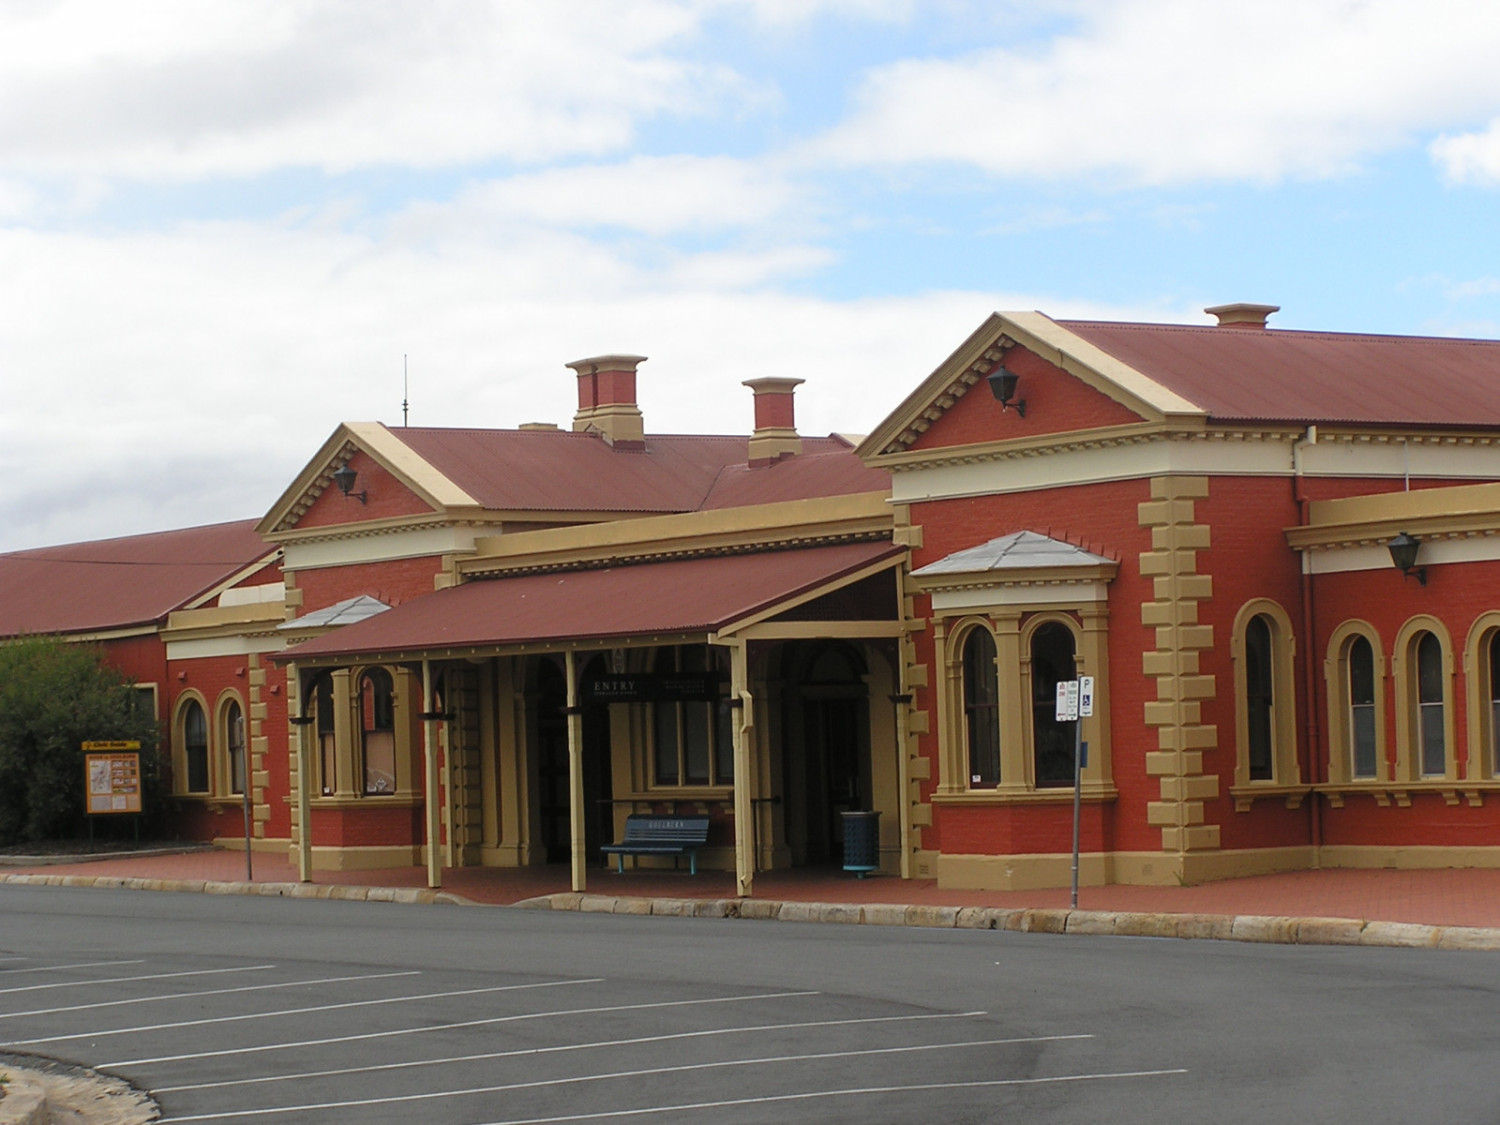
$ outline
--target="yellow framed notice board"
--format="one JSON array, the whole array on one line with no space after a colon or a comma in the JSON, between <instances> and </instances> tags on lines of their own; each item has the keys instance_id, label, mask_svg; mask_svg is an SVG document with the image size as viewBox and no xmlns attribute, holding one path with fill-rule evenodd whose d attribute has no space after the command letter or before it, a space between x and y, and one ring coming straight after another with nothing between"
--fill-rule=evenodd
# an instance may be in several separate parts
<instances>
[{"instance_id":1,"label":"yellow framed notice board","mask_svg":"<svg viewBox=\"0 0 1500 1125\"><path fill-rule=\"evenodd\" d=\"M138 813L142 811L139 741L86 741L82 743L86 759L87 814Z\"/></svg>"}]
</instances>

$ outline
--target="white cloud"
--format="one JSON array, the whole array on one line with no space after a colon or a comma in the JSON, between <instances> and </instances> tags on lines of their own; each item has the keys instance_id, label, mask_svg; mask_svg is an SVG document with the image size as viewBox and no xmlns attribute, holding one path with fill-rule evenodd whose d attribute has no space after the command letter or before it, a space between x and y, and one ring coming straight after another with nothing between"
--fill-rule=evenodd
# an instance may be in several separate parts
<instances>
[{"instance_id":1,"label":"white cloud","mask_svg":"<svg viewBox=\"0 0 1500 1125\"><path fill-rule=\"evenodd\" d=\"M1500 119L1495 119L1485 130L1438 137L1429 145L1429 153L1447 180L1453 183L1465 183L1487 186L1500 185Z\"/></svg>"},{"instance_id":2,"label":"white cloud","mask_svg":"<svg viewBox=\"0 0 1500 1125\"><path fill-rule=\"evenodd\" d=\"M149 0L127 4L59 0L0 8L0 151L11 168L125 175L149 180L249 174L298 164L336 171L377 164L429 167L497 159L531 160L615 151L630 142L640 119L659 114L694 114L751 92L730 70L673 56L671 49L701 18L688 6L668 0L633 0L628 4L551 0L544 4L427 0L224 2Z\"/></svg>"},{"instance_id":3,"label":"white cloud","mask_svg":"<svg viewBox=\"0 0 1500 1125\"><path fill-rule=\"evenodd\" d=\"M503 221L570 228L608 226L655 236L756 227L786 214L798 201L798 191L766 163L723 157L681 156L637 157L621 164L565 167L490 182L466 191L460 201Z\"/></svg>"},{"instance_id":4,"label":"white cloud","mask_svg":"<svg viewBox=\"0 0 1500 1125\"><path fill-rule=\"evenodd\" d=\"M332 228L223 222L112 238L1 230L0 347L10 373L0 431L0 474L19 484L0 497L0 550L261 515L341 419L400 422L402 356L409 356L413 425L508 426L539 419L568 424L575 405L570 359L616 351L650 355L639 388L648 426L655 432L747 432L752 402L740 381L771 372L803 375L798 421L804 433L869 430L995 307L1042 308L1069 315L1162 315L1160 308L1100 311L1039 294L954 292L844 302L754 289L769 271L805 268L818 254L790 242L741 257L724 251L680 255L664 266L641 267L607 247L560 233L497 247L446 239L418 247Z\"/></svg>"},{"instance_id":5,"label":"white cloud","mask_svg":"<svg viewBox=\"0 0 1500 1125\"><path fill-rule=\"evenodd\" d=\"M867 76L850 119L808 148L808 157L879 166L928 161L972 164L996 175L1034 178L1105 177L1107 182L1158 184L1198 180L1273 180L1344 173L1369 156L1411 143L1420 134L1500 111L1500 8L1484 0L1433 0L1418 7L1407 0L1266 0L1252 5L1206 4L1199 0L1103 0L1078 7L1078 23L1066 36L981 48L959 58L909 59L876 69Z\"/></svg>"}]
</instances>

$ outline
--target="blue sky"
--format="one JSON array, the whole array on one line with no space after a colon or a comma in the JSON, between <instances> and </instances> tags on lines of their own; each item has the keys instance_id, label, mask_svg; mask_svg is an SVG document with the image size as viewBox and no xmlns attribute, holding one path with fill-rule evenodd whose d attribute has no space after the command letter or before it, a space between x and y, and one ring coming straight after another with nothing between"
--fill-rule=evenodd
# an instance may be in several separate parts
<instances>
[{"instance_id":1,"label":"blue sky","mask_svg":"<svg viewBox=\"0 0 1500 1125\"><path fill-rule=\"evenodd\" d=\"M1500 170L1500 6L1468 0L1268 0L1244 7L1193 0L501 0L215 0L15 0L0 7L0 467L0 550L261 515L340 420L400 421L403 357L410 368L412 424L502 426L572 417L571 360L606 352L644 353L639 395L651 431L746 431L752 407L741 380L771 373L799 376L798 424L805 433L866 432L993 309L1037 309L1060 316L1204 322L1203 306L1242 300L1282 305L1273 327L1447 335L1500 335L1496 216Z\"/></svg>"}]
</instances>

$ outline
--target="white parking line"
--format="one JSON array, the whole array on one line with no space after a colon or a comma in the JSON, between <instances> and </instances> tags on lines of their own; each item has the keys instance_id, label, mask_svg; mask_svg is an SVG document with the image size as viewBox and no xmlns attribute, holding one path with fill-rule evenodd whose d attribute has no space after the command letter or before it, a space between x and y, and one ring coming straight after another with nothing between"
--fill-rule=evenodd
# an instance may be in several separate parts
<instances>
[{"instance_id":1,"label":"white parking line","mask_svg":"<svg viewBox=\"0 0 1500 1125\"><path fill-rule=\"evenodd\" d=\"M820 995L815 990L649 1003L560 1010L555 1012L528 1013L435 1025L296 1042L267 1044L191 1054L127 1060L92 1064L98 1067L116 1067L189 1061L228 1055L247 1055L253 1053L355 1042L440 1031L542 1019L654 1009L791 998ZM600 983L602 978L594 980L562 983ZM46 1042L41 1039L27 1042Z\"/></svg>"},{"instance_id":2,"label":"white parking line","mask_svg":"<svg viewBox=\"0 0 1500 1125\"><path fill-rule=\"evenodd\" d=\"M854 1050L712 1062L626 1071L404 1095L269 1107L166 1118L165 1121L223 1120L290 1113L352 1108L374 1105L393 1105L475 1095L551 1088L592 1082L660 1076L697 1071L884 1055L906 1054L934 1050L952 1050L1037 1041L1033 1039L1000 1039ZM960 1088L968 1086L1008 1085L1044 1081L1039 1079L1014 1079L910 1087L910 1089ZM716 1108L722 1105L756 1104L762 1101L778 1101L818 1094L779 1096L700 1105L691 1108ZM1068 1076L1072 1079L1158 1075L1170 1072L1154 1071L1106 1075ZM889 1087L864 1092L887 1092L907 1088ZM625 1111L641 1113L680 1107L659 1107L655 1110ZM856 1091L836 1091L845 1094Z\"/></svg>"},{"instance_id":3,"label":"white parking line","mask_svg":"<svg viewBox=\"0 0 1500 1125\"><path fill-rule=\"evenodd\" d=\"M11 974L51 972L91 967L104 967L145 963L144 959L133 959L129 960L117 960L77 963L62 965L49 965L20 969L0 969L0 974ZM26 958L10 958L1 960L23 960Z\"/></svg>"},{"instance_id":4,"label":"white parking line","mask_svg":"<svg viewBox=\"0 0 1500 1125\"><path fill-rule=\"evenodd\" d=\"M0 1013L0 1019L40 1016L154 1002L290 988L301 986L366 981L420 975L420 969L376 974L311 979L229 988L166 994L21 1012Z\"/></svg>"},{"instance_id":5,"label":"white parking line","mask_svg":"<svg viewBox=\"0 0 1500 1125\"><path fill-rule=\"evenodd\" d=\"M302 1079L333 1077L433 1066L619 1047L625 1047L679 1040L793 1030L919 1021L978 1018L989 1014L983 1010L959 1013L928 1013L912 1015L795 1022L700 1030L623 1039L597 1041L460 1056L307 1072L291 1072L282 1074L186 1085L153 1087L154 1094L265 1084ZM1035 1037L1014 1042L1093 1038L1090 1034Z\"/></svg>"},{"instance_id":6,"label":"white parking line","mask_svg":"<svg viewBox=\"0 0 1500 1125\"><path fill-rule=\"evenodd\" d=\"M690 1104L662 1106L581 1114L487 1122L480 1125L555 1125L562 1122L596 1120L659 1113L681 1112L816 1099L957 1089L987 1088L1180 1075L1188 1073L1186 1067L1157 1070L1084 1074L1037 1078L986 1080L967 1082L922 1084L902 1086L855 1088L769 1096ZM166 1120L191 1120L186 1117Z\"/></svg>"},{"instance_id":7,"label":"white parking line","mask_svg":"<svg viewBox=\"0 0 1500 1125\"><path fill-rule=\"evenodd\" d=\"M13 988L0 989L0 995L64 988L92 987L99 985L210 975L218 975L243 972L275 970L276 965L252 965L238 967L155 974L146 974L130 977L108 978L59 982Z\"/></svg>"},{"instance_id":8,"label":"white parking line","mask_svg":"<svg viewBox=\"0 0 1500 1125\"><path fill-rule=\"evenodd\" d=\"M322 1012L409 1002L540 988L592 983L600 983L603 977L586 980L547 982L523 985L499 986L374 999L267 1012L243 1014L107 1030L94 1030L75 1034L15 1041L22 1044L49 1043L196 1027L218 1024L287 1017Z\"/></svg>"}]
</instances>

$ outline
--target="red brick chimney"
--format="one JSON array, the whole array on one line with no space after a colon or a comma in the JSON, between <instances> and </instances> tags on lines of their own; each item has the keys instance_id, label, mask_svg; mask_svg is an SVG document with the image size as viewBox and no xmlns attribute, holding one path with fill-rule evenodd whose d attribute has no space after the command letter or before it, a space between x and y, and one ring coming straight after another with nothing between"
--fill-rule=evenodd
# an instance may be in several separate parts
<instances>
[{"instance_id":1,"label":"red brick chimney","mask_svg":"<svg viewBox=\"0 0 1500 1125\"><path fill-rule=\"evenodd\" d=\"M591 431L597 433L613 447L623 449L644 449L644 419L636 401L636 373L638 364L645 361L646 357L630 355L604 355L566 364L577 373L578 409L571 428L575 431Z\"/></svg>"},{"instance_id":2,"label":"red brick chimney","mask_svg":"<svg viewBox=\"0 0 1500 1125\"><path fill-rule=\"evenodd\" d=\"M804 380L798 378L764 377L745 381L743 385L751 388L754 394L754 408L755 428L748 445L748 462L753 467L765 466L802 452L802 442L795 428L794 407L794 391Z\"/></svg>"},{"instance_id":3,"label":"red brick chimney","mask_svg":"<svg viewBox=\"0 0 1500 1125\"><path fill-rule=\"evenodd\" d=\"M1204 312L1217 317L1219 327L1239 329L1266 329L1268 317L1281 309L1279 306L1249 303L1233 303L1206 308Z\"/></svg>"}]
</instances>

